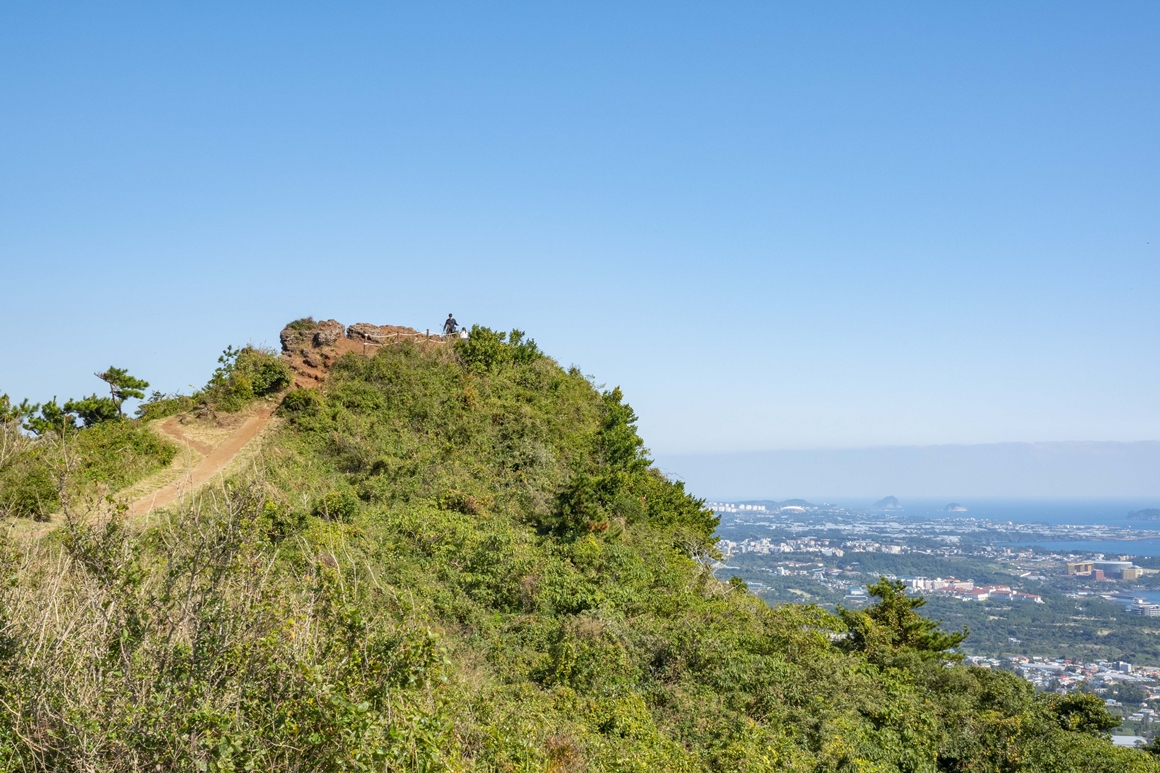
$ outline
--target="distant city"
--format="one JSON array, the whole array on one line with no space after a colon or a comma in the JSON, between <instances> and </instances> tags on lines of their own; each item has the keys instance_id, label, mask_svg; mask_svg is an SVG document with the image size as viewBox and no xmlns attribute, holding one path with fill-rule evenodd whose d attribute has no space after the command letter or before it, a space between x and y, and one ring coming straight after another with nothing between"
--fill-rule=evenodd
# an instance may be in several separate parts
<instances>
[{"instance_id":1,"label":"distant city","mask_svg":"<svg viewBox=\"0 0 1160 773\"><path fill-rule=\"evenodd\" d=\"M1124 718L1126 730L1148 734L1157 714L1147 701L1160 700L1160 630L1148 620L1160 617L1160 558L1131 553L1141 540L1160 539L1160 531L1135 528L1113 524L1026 523L969 516L968 506L951 501L934 516L910 515L894 497L887 497L862 510L800 500L706 503L720 516L718 577L740 576L754 593L772 603L813 603L829 609L861 607L873 603L867 587L881 577L900 581L927 603L920 611L942 621L948 630L965 625L971 632L963 646L963 656L974 665L1017 672L1039 689L1056 691L1089 690L1104 696L1108 706Z\"/></svg>"}]
</instances>

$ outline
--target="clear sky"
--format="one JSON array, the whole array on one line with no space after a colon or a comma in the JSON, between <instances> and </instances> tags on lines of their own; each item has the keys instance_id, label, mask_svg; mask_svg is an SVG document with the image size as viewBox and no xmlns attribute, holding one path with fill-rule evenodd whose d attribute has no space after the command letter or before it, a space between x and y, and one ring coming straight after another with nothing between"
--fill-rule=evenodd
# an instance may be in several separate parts
<instances>
[{"instance_id":1,"label":"clear sky","mask_svg":"<svg viewBox=\"0 0 1160 773\"><path fill-rule=\"evenodd\" d=\"M436 328L450 310L462 322L528 330L554 357L627 392L649 444L658 454L919 444L1160 440L1160 3L763 3L295 4L4 3L0 14L0 392L41 400L96 391L95 370L117 364L169 391L204 383L225 344L275 342L281 325L300 315Z\"/></svg>"}]
</instances>

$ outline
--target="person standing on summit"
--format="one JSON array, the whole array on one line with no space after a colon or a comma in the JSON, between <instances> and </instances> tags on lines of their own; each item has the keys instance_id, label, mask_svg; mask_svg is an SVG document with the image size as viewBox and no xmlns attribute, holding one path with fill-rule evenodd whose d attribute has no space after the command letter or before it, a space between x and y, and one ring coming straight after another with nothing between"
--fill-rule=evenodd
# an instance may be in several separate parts
<instances>
[{"instance_id":1,"label":"person standing on summit","mask_svg":"<svg viewBox=\"0 0 1160 773\"><path fill-rule=\"evenodd\" d=\"M454 336L458 329L458 324L451 313L449 313L448 317L443 326L443 336Z\"/></svg>"}]
</instances>

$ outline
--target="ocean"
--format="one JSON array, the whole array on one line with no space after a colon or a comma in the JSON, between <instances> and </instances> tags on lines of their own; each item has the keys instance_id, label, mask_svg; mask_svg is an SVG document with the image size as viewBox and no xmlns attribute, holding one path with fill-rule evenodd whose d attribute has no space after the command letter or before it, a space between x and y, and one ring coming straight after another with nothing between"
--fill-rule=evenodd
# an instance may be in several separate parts
<instances>
[{"instance_id":1,"label":"ocean","mask_svg":"<svg viewBox=\"0 0 1160 773\"><path fill-rule=\"evenodd\" d=\"M974 518L982 520L1028 524L1040 523L1055 525L1100 525L1152 531L1160 530L1160 521L1128 520L1127 513L1148 508L1160 508L1158 499L1087 499L1083 500L980 499L947 497L936 500L900 498L901 509L886 511L872 510L870 500L839 500L832 503L854 512L878 513L885 512L896 517L925 519ZM1160 539L1136 540L1059 540L1015 541L1003 544L1028 546L1035 545L1050 549L1100 552L1111 555L1160 556ZM966 512L946 512L945 507L952 502L967 508Z\"/></svg>"},{"instance_id":2,"label":"ocean","mask_svg":"<svg viewBox=\"0 0 1160 773\"><path fill-rule=\"evenodd\" d=\"M1156 604L1160 604L1160 591L1151 590L1131 590L1127 592L1135 599L1142 599L1149 603ZM1122 599L1120 603L1133 603L1126 599Z\"/></svg>"},{"instance_id":3,"label":"ocean","mask_svg":"<svg viewBox=\"0 0 1160 773\"><path fill-rule=\"evenodd\" d=\"M1105 560L1116 560L1118 556L1160 556L1160 540L1154 539L1142 540L1078 540L1056 541L1047 540L1000 542L994 544L1013 547L1019 546L1026 547L1036 546L1055 551L1096 552L1105 554Z\"/></svg>"},{"instance_id":4,"label":"ocean","mask_svg":"<svg viewBox=\"0 0 1160 773\"><path fill-rule=\"evenodd\" d=\"M1129 512L1150 508L1160 508L1160 499L979 499L950 497L938 499L908 499L899 497L901 509L886 512L907 517L932 518L972 518L1019 523L1045 523L1049 524L1102 525L1148 529L1160 529L1160 521L1129 521L1126 516ZM884 512L870 509L874 500L843 500L829 502L855 512ZM952 502L967 507L967 512L946 512L944 508Z\"/></svg>"}]
</instances>

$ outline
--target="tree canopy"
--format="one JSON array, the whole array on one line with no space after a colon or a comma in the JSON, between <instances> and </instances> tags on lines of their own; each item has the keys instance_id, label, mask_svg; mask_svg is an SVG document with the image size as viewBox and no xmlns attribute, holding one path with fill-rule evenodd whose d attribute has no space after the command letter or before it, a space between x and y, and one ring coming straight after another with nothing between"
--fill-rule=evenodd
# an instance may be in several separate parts
<instances>
[{"instance_id":1,"label":"tree canopy","mask_svg":"<svg viewBox=\"0 0 1160 773\"><path fill-rule=\"evenodd\" d=\"M149 383L129 374L125 368L110 367L105 371L94 375L108 384L118 417L124 417L122 405L126 399L142 399L146 396L144 390L149 387Z\"/></svg>"},{"instance_id":2,"label":"tree canopy","mask_svg":"<svg viewBox=\"0 0 1160 773\"><path fill-rule=\"evenodd\" d=\"M847 649L863 653L876 661L901 652L912 652L924 657L944 658L967 637L969 631L945 632L940 626L940 622L924 617L916 611L926 604L922 596L908 596L904 582L881 577L878 582L868 586L868 592L879 601L866 610L839 609L839 615L849 630L842 644Z\"/></svg>"}]
</instances>

